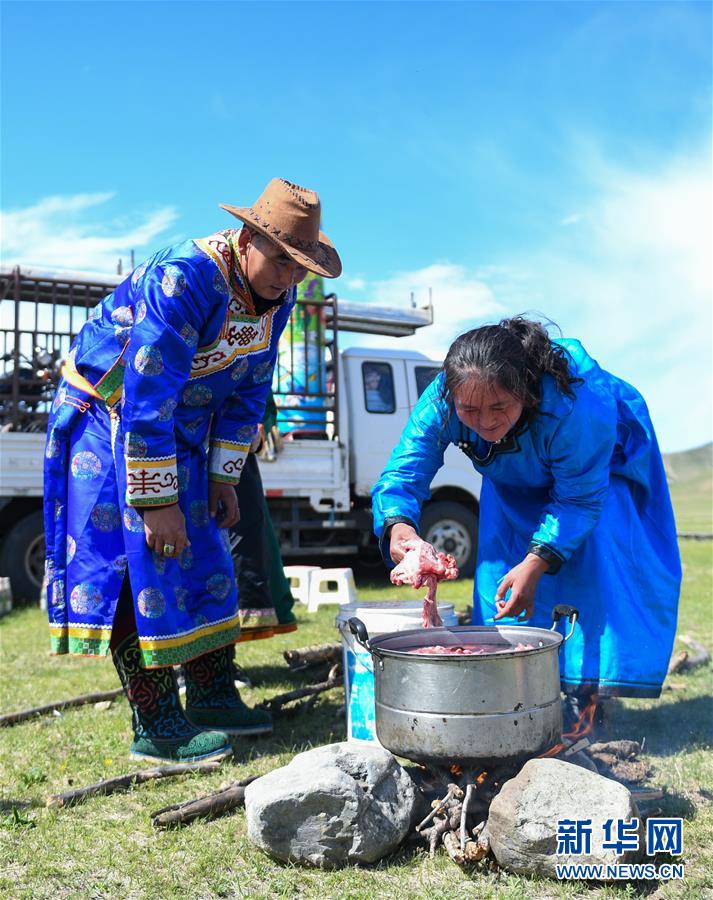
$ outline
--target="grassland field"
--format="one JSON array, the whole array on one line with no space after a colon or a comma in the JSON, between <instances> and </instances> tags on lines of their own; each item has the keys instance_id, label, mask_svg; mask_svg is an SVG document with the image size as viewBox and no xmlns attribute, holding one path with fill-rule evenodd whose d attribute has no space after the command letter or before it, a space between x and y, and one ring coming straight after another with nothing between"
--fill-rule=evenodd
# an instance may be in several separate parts
<instances>
[{"instance_id":1,"label":"grassland field","mask_svg":"<svg viewBox=\"0 0 713 900\"><path fill-rule=\"evenodd\" d=\"M658 700L617 700L610 703L605 737L645 740L645 753L654 770L649 783L665 790L659 814L684 817L686 879L682 882L597 885L530 879L478 869L463 873L441 852L433 858L410 845L372 867L325 872L278 864L251 845L247 838L244 812L170 831L155 831L150 820L151 811L217 790L221 785L286 764L297 751L344 738L343 691L339 687L322 696L314 710L293 719L278 719L271 738L235 741L235 757L215 774L153 782L65 809L45 809L46 796L130 771L142 764L129 761L127 751L131 739L129 709L123 696L104 709L87 706L0 730L0 896L11 898L207 898L211 897L402 898L613 898L637 896L691 898L713 897L713 783L711 665L676 677ZM12 711L119 685L111 661L49 656L45 616L39 609L22 609L0 618L0 712ZM244 696L250 703L310 681L310 674L291 675L281 655L284 649L338 639L334 624L336 607L324 607L312 616L299 608L299 632L239 646L238 658L255 684ZM713 542L682 541L684 582L678 630L712 648L711 578ZM393 589L381 572L359 580L360 599L413 598L408 588ZM441 596L463 610L468 602L473 582L444 583Z\"/></svg>"}]
</instances>

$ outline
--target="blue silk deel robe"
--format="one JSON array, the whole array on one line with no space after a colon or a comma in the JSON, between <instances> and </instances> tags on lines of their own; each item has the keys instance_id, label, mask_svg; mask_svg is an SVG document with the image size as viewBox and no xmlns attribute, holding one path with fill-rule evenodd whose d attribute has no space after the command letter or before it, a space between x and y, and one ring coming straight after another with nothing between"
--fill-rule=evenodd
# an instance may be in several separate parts
<instances>
[{"instance_id":1,"label":"blue silk deel robe","mask_svg":"<svg viewBox=\"0 0 713 900\"><path fill-rule=\"evenodd\" d=\"M423 393L373 492L374 525L387 561L389 557L385 532L395 521L407 521L418 527L422 505L428 499L431 480L442 464L445 449L451 442L465 451L483 477L472 623L494 625L496 589L502 577L531 551L549 561L550 569L539 581L531 626L550 627L552 607L561 602L580 609L580 620L559 656L563 691L596 691L601 695L658 697L667 669L675 633L681 572L674 519L662 460L645 402L634 388L600 368L577 340L558 340L568 353L571 374L581 377L584 383L572 385L574 400L561 393L550 375L543 376L539 409L529 423L523 418L500 444L490 444L462 423L441 398L443 374ZM516 624L507 618L496 624Z\"/></svg>"},{"instance_id":2,"label":"blue silk deel robe","mask_svg":"<svg viewBox=\"0 0 713 900\"><path fill-rule=\"evenodd\" d=\"M162 250L137 269L100 303L75 340L51 412L45 456L45 519L48 607L53 652L101 656L107 651L119 592L127 573L131 583L139 640L145 666L154 667L180 663L238 639L240 628L236 587L227 531L208 515L209 479L235 485L264 409L273 376L278 341L293 307L296 292L292 288L281 302L259 313L239 268L236 230L229 230ZM141 510L177 503L185 516L189 545L178 558L167 558L147 548Z\"/></svg>"}]
</instances>

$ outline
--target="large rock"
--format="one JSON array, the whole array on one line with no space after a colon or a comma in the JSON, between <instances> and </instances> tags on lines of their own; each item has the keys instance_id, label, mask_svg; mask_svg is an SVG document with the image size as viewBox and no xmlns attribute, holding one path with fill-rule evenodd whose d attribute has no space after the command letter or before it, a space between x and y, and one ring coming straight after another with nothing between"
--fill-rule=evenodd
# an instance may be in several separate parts
<instances>
[{"instance_id":1,"label":"large rock","mask_svg":"<svg viewBox=\"0 0 713 900\"><path fill-rule=\"evenodd\" d=\"M625 786L575 765L555 759L535 759L527 762L518 775L505 784L490 806L487 828L491 848L499 864L510 871L525 874L535 873L556 877L555 867L558 863L609 864L628 862L637 857L637 853L629 851L618 858L613 849L602 849L604 838L603 824L607 819L631 819L639 816L634 799ZM591 853L583 855L556 855L557 845L558 821L591 819ZM617 838L616 825L612 837Z\"/></svg>"},{"instance_id":2,"label":"large rock","mask_svg":"<svg viewBox=\"0 0 713 900\"><path fill-rule=\"evenodd\" d=\"M281 860L329 868L355 863L373 863L396 848L408 833L416 803L416 789L409 775L388 751L376 746L360 746L346 742L325 746L299 754L286 766L258 779L246 788L245 801L249 838L268 853Z\"/></svg>"}]
</instances>

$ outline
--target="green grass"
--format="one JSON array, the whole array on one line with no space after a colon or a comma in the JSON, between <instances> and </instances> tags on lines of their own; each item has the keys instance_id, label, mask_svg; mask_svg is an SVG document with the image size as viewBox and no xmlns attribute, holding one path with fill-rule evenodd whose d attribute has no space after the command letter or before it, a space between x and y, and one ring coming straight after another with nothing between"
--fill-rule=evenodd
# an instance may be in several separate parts
<instances>
[{"instance_id":1,"label":"green grass","mask_svg":"<svg viewBox=\"0 0 713 900\"><path fill-rule=\"evenodd\" d=\"M465 875L441 852L434 858L409 847L373 867L324 872L278 864L248 844L244 812L166 832L154 831L149 818L153 810L216 790L222 784L286 764L296 751L343 738L342 695L338 688L323 697L312 713L277 722L273 737L235 743L235 759L215 774L144 784L126 793L93 799L71 809L46 810L46 796L135 769L127 756L130 734L128 707L123 697L105 711L85 707L0 730L0 895L4 897L192 898L196 897L445 898L616 898L638 895L636 886L564 884L480 871ZM659 885L655 897L699 898L713 895L713 812L704 792L713 790L713 761L711 757L711 667L671 679L683 689L665 692L658 701L624 700L612 702L607 736L646 739L646 752L655 770L650 783L665 789L662 814L684 816L686 881ZM118 685L110 661L49 657L45 617L39 610L18 610L0 620L2 713ZM290 676L281 655L285 648L336 639L334 607L326 607L313 616L301 613L298 633L238 647L238 656L257 686L244 694L251 702L310 680L310 675ZM711 544L683 542L685 578L679 630L711 647ZM413 597L409 589L393 589L379 572L369 584L360 583L360 598ZM470 600L471 581L444 584L441 596L463 609Z\"/></svg>"},{"instance_id":2,"label":"green grass","mask_svg":"<svg viewBox=\"0 0 713 900\"><path fill-rule=\"evenodd\" d=\"M678 532L713 532L713 444L709 443L703 446L679 453L667 454L664 458L673 503L675 509Z\"/></svg>"}]
</instances>

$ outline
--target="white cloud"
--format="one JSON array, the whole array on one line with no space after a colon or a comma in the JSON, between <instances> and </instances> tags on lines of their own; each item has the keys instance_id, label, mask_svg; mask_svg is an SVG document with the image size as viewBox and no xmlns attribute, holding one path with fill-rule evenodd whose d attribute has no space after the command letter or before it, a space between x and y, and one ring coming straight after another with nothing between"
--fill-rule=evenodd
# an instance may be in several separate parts
<instances>
[{"instance_id":1,"label":"white cloud","mask_svg":"<svg viewBox=\"0 0 713 900\"><path fill-rule=\"evenodd\" d=\"M507 266L489 282L498 300L511 312L537 308L559 323L564 333L579 338L604 367L637 386L647 401L663 449L667 451L686 449L712 440L711 315L713 300L711 265L711 224L712 194L710 156L708 149L697 155L677 159L656 171L642 172L610 166L589 156L580 162L595 178L596 194L576 228L557 233L547 246L531 249L516 260L519 277L513 278Z\"/></svg>"},{"instance_id":2,"label":"white cloud","mask_svg":"<svg viewBox=\"0 0 713 900\"><path fill-rule=\"evenodd\" d=\"M411 298L417 307L426 307L431 300L434 311L434 324L418 331L413 337L399 339L395 346L394 338L363 335L345 335L342 346L394 347L418 350L435 359L441 359L456 336L486 319L497 318L504 311L496 301L490 288L474 273L470 272L463 266L445 262L439 262L414 271L398 273L389 279L363 284L361 290L367 302L389 307L410 308Z\"/></svg>"},{"instance_id":3,"label":"white cloud","mask_svg":"<svg viewBox=\"0 0 713 900\"><path fill-rule=\"evenodd\" d=\"M91 215L115 196L112 192L47 197L32 206L0 213L1 255L3 265L20 265L79 269L102 272L115 272L118 260L122 257L126 269L132 249L143 251L148 246L177 219L177 211L172 207L163 207L141 217L134 217L131 223L111 221L104 210L100 211L103 218Z\"/></svg>"},{"instance_id":4,"label":"white cloud","mask_svg":"<svg viewBox=\"0 0 713 900\"><path fill-rule=\"evenodd\" d=\"M354 291L362 291L367 287L367 283L365 279L361 277L352 277L346 279L345 282L347 289Z\"/></svg>"},{"instance_id":5,"label":"white cloud","mask_svg":"<svg viewBox=\"0 0 713 900\"><path fill-rule=\"evenodd\" d=\"M594 152L582 154L580 161L589 202L559 223L578 227L553 230L550 240L472 270L446 261L364 286L364 299L386 305L407 306L412 290L418 306L428 302L428 287L433 288L434 325L398 342L397 347L419 350L440 359L455 336L479 323L522 312L539 312L556 322L565 336L578 337L603 367L635 385L646 398L663 451L677 451L706 443L713 437L712 322L713 295L710 248L713 244L711 224L712 196L710 150L675 160L655 171L633 171L607 164ZM392 338L350 337L348 342L374 346L394 346Z\"/></svg>"}]
</instances>

